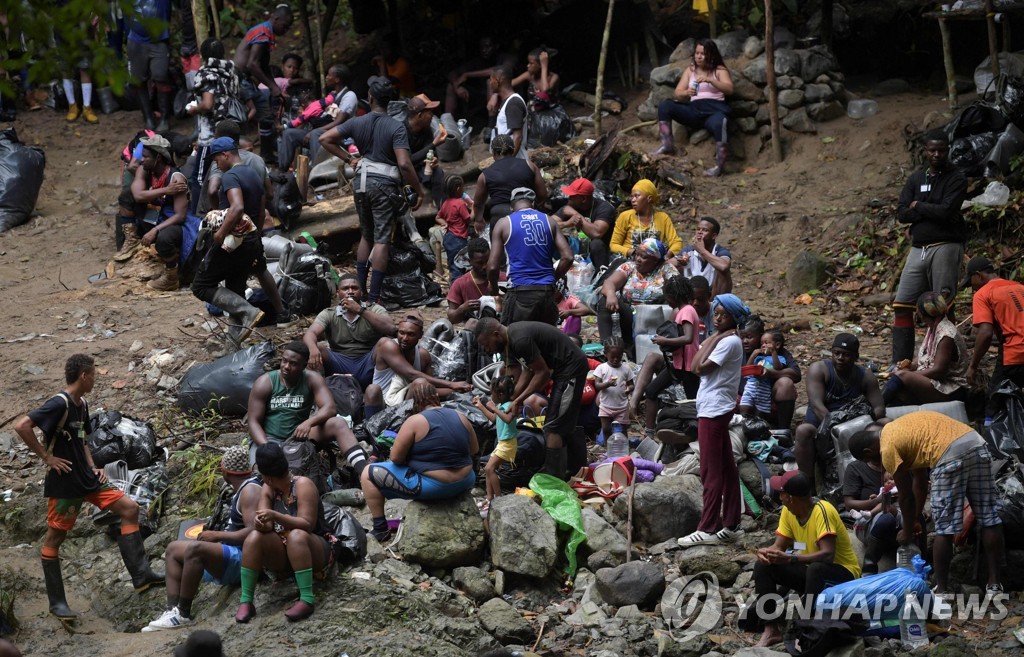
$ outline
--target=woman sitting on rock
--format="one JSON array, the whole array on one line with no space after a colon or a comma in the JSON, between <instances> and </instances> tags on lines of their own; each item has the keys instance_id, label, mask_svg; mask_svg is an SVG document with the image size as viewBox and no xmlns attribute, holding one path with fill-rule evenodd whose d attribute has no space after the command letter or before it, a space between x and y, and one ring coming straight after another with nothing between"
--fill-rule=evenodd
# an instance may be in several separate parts
<instances>
[{"instance_id":1,"label":"woman sitting on rock","mask_svg":"<svg viewBox=\"0 0 1024 657\"><path fill-rule=\"evenodd\" d=\"M691 129L706 128L716 140L716 165L704 172L709 176L721 176L724 172L724 165L728 154L727 145L727 119L731 111L724 98L733 93L733 80L715 43L712 39L703 39L695 47L692 65L684 71L675 89L673 99L662 101L658 109L659 130L661 145L652 155L675 154L672 131L672 121L676 121Z\"/></svg>"},{"instance_id":2,"label":"woman sitting on rock","mask_svg":"<svg viewBox=\"0 0 1024 657\"><path fill-rule=\"evenodd\" d=\"M421 379L417 379L409 386L407 398L412 399L414 413L402 425L394 442L388 462L371 464L364 469L361 478L361 485L373 524L372 535L380 542L386 542L391 536L385 515L385 498L432 500L452 498L472 489L476 479L473 464L479 448L475 432L470 422L464 415L453 409L441 408L436 387Z\"/></svg>"},{"instance_id":3,"label":"woman sitting on rock","mask_svg":"<svg viewBox=\"0 0 1024 657\"><path fill-rule=\"evenodd\" d=\"M293 622L309 617L314 611L313 579L315 575L321 580L334 560L330 542L331 536L325 527L324 510L315 484L310 478L294 475L290 472L287 459L280 444L269 441L256 449L256 464L264 482L258 508L254 520L254 531L247 536L242 548L240 605L234 619L240 623L248 623L257 612L253 603L256 584L263 569L273 573L294 573L300 600L285 612L286 619Z\"/></svg>"},{"instance_id":4,"label":"woman sitting on rock","mask_svg":"<svg viewBox=\"0 0 1024 657\"><path fill-rule=\"evenodd\" d=\"M684 246L675 229L671 219L667 213L654 210L660 199L657 187L649 179L641 179L633 186L630 197L631 209L620 213L615 222L609 248L614 254L632 259L635 255L640 244L649 238L659 240L667 246L667 257L673 258L679 255Z\"/></svg>"},{"instance_id":5,"label":"woman sitting on rock","mask_svg":"<svg viewBox=\"0 0 1024 657\"><path fill-rule=\"evenodd\" d=\"M904 362L893 374L883 389L883 399L887 406L894 403L911 404L966 400L969 389L965 373L971 358L971 352L967 346L964 337L947 316L948 304L943 294L929 291L921 295L917 304L918 315L926 327L925 337L920 347L916 361L912 363Z\"/></svg>"},{"instance_id":6,"label":"woman sitting on rock","mask_svg":"<svg viewBox=\"0 0 1024 657\"><path fill-rule=\"evenodd\" d=\"M597 317L600 336L603 342L615 335L612 314L618 313L620 317L621 336L627 345L633 344L633 306L641 304L662 305L665 301L664 289L667 280L678 275L675 266L666 260L668 249L664 243L654 238L648 238L637 247L633 261L624 263L605 280L597 301Z\"/></svg>"}]
</instances>

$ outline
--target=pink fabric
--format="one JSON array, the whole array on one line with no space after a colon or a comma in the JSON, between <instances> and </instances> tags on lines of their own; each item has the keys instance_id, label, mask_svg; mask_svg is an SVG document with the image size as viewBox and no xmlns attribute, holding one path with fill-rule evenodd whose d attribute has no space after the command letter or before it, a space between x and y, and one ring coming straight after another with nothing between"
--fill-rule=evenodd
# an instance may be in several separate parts
<instances>
[{"instance_id":1,"label":"pink fabric","mask_svg":"<svg viewBox=\"0 0 1024 657\"><path fill-rule=\"evenodd\" d=\"M575 316L568 316L563 321L561 328L563 332L569 335L578 335L582 327L582 318ZM557 304L558 310L573 310L580 306L580 300L574 295L563 296L563 300Z\"/></svg>"},{"instance_id":2,"label":"pink fabric","mask_svg":"<svg viewBox=\"0 0 1024 657\"><path fill-rule=\"evenodd\" d=\"M701 83L698 87L696 95L691 96L691 102L705 99L724 100L726 95L710 83ZM694 83L693 81L696 74L696 67L691 67L691 87ZM715 71L714 76L717 81L718 78L718 72Z\"/></svg>"},{"instance_id":3,"label":"pink fabric","mask_svg":"<svg viewBox=\"0 0 1024 657\"><path fill-rule=\"evenodd\" d=\"M699 327L700 323L698 315L693 306L688 304L678 311L674 319L677 324L688 322L693 326L694 338L691 343L675 351L673 357L673 367L678 370L683 370L690 371L690 364L699 349Z\"/></svg>"}]
</instances>

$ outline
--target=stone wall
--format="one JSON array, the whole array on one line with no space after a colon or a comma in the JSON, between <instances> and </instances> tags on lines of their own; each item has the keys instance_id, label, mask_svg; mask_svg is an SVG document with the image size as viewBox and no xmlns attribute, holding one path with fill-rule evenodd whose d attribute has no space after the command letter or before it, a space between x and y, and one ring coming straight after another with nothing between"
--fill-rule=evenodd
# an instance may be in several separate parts
<instances>
[{"instance_id":1,"label":"stone wall","mask_svg":"<svg viewBox=\"0 0 1024 657\"><path fill-rule=\"evenodd\" d=\"M776 81L779 91L779 112L783 127L794 132L816 133L815 123L833 120L845 115L845 106L852 97L843 86L844 77L834 56L823 45L800 49L791 48L789 41L776 45L775 60ZM734 93L726 100L732 108L731 123L745 134L755 134L769 126L767 97L767 70L763 39L739 31L724 34L715 40L725 60L734 82ZM689 38L678 45L666 65L653 69L650 76L651 91L647 99L638 109L638 117L643 120L657 119L657 105L664 100L673 98L674 89L685 69L691 66L695 40Z\"/></svg>"}]
</instances>

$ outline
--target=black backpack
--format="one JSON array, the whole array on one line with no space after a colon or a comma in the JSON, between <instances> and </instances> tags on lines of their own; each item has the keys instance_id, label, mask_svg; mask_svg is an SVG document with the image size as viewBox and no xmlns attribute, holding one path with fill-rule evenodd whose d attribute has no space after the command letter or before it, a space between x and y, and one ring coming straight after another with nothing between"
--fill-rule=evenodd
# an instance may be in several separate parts
<instances>
[{"instance_id":1,"label":"black backpack","mask_svg":"<svg viewBox=\"0 0 1024 657\"><path fill-rule=\"evenodd\" d=\"M281 272L282 278L279 289L282 299L294 314L309 315L317 313L330 305L336 293L337 286L332 275L333 269L331 262L327 257L315 252L304 254L289 262L288 271Z\"/></svg>"},{"instance_id":2,"label":"black backpack","mask_svg":"<svg viewBox=\"0 0 1024 657\"><path fill-rule=\"evenodd\" d=\"M361 411L363 399L363 391L357 379L351 375L341 374L327 376L325 380L335 402L337 414L351 417L353 422L357 422L357 415Z\"/></svg>"},{"instance_id":3,"label":"black backpack","mask_svg":"<svg viewBox=\"0 0 1024 657\"><path fill-rule=\"evenodd\" d=\"M289 463L289 468L293 474L307 477L313 481L320 495L328 493L327 479L330 469L318 452L313 442L306 440L296 440L288 439L281 446Z\"/></svg>"},{"instance_id":4,"label":"black backpack","mask_svg":"<svg viewBox=\"0 0 1024 657\"><path fill-rule=\"evenodd\" d=\"M294 173L273 172L268 174L272 183L272 196L268 209L271 215L277 218L285 229L290 229L299 218L302 210L302 197Z\"/></svg>"}]
</instances>

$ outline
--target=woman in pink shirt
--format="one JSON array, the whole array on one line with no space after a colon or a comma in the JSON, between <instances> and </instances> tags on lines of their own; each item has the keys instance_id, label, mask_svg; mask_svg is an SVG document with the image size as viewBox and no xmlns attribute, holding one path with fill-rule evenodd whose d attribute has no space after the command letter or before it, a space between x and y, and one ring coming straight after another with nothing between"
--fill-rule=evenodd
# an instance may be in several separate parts
<instances>
[{"instance_id":1,"label":"woman in pink shirt","mask_svg":"<svg viewBox=\"0 0 1024 657\"><path fill-rule=\"evenodd\" d=\"M684 71L675 89L674 98L660 103L658 111L659 131L662 145L651 155L675 155L672 133L672 120L694 129L705 128L714 136L716 143L716 165L704 172L710 176L721 176L724 172L724 166L727 156L727 119L731 111L724 98L733 92L733 80L716 45L710 38L698 42L695 48L692 65Z\"/></svg>"}]
</instances>

